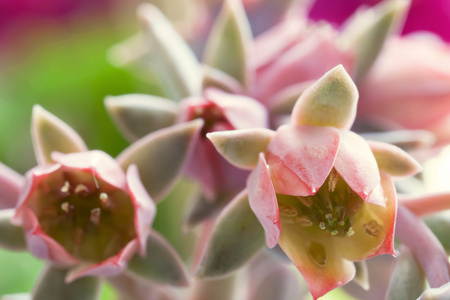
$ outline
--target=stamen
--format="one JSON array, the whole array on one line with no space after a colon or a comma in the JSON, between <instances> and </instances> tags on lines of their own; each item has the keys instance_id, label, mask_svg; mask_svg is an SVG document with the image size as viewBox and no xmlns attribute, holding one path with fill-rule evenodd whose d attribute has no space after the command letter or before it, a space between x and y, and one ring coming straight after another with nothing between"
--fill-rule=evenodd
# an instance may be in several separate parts
<instances>
[{"instance_id":1,"label":"stamen","mask_svg":"<svg viewBox=\"0 0 450 300\"><path fill-rule=\"evenodd\" d=\"M307 227L312 226L312 222L308 217L304 216L298 216L293 219L294 224L295 223L298 224L302 227Z\"/></svg>"},{"instance_id":2,"label":"stamen","mask_svg":"<svg viewBox=\"0 0 450 300\"><path fill-rule=\"evenodd\" d=\"M309 208L312 206L313 202L313 201L312 197L308 197L310 196L306 197L298 197L298 198L302 204Z\"/></svg>"},{"instance_id":3,"label":"stamen","mask_svg":"<svg viewBox=\"0 0 450 300\"><path fill-rule=\"evenodd\" d=\"M330 173L328 179L328 188L329 192L334 192L339 179L339 175L335 169L333 168Z\"/></svg>"},{"instance_id":4,"label":"stamen","mask_svg":"<svg viewBox=\"0 0 450 300\"><path fill-rule=\"evenodd\" d=\"M96 225L98 225L100 220L101 210L100 208L95 208L91 210L90 215L90 221Z\"/></svg>"},{"instance_id":5,"label":"stamen","mask_svg":"<svg viewBox=\"0 0 450 300\"><path fill-rule=\"evenodd\" d=\"M355 234L355 233L352 227L349 227L348 232L347 230L346 235L350 237L351 236Z\"/></svg>"},{"instance_id":6,"label":"stamen","mask_svg":"<svg viewBox=\"0 0 450 300\"><path fill-rule=\"evenodd\" d=\"M319 228L322 230L326 229L326 224L324 222L320 222L319 224Z\"/></svg>"},{"instance_id":7,"label":"stamen","mask_svg":"<svg viewBox=\"0 0 450 300\"><path fill-rule=\"evenodd\" d=\"M345 222L342 220L338 222L338 225L343 226L345 225Z\"/></svg>"},{"instance_id":8,"label":"stamen","mask_svg":"<svg viewBox=\"0 0 450 300\"><path fill-rule=\"evenodd\" d=\"M332 220L333 219L333 215L331 213L327 213L329 214L326 214L325 218L328 220Z\"/></svg>"},{"instance_id":9,"label":"stamen","mask_svg":"<svg viewBox=\"0 0 450 300\"><path fill-rule=\"evenodd\" d=\"M99 194L100 204L103 209L107 209L111 207L111 202L107 193L103 192Z\"/></svg>"},{"instance_id":10,"label":"stamen","mask_svg":"<svg viewBox=\"0 0 450 300\"><path fill-rule=\"evenodd\" d=\"M64 185L61 187L60 191L63 193L67 193L69 192L70 184L68 181L65 181Z\"/></svg>"},{"instance_id":11,"label":"stamen","mask_svg":"<svg viewBox=\"0 0 450 300\"><path fill-rule=\"evenodd\" d=\"M61 204L61 208L64 212L68 213L69 211L69 204L68 202L64 202Z\"/></svg>"},{"instance_id":12,"label":"stamen","mask_svg":"<svg viewBox=\"0 0 450 300\"><path fill-rule=\"evenodd\" d=\"M332 236L336 236L338 234L338 230L333 230L330 232Z\"/></svg>"},{"instance_id":13,"label":"stamen","mask_svg":"<svg viewBox=\"0 0 450 300\"><path fill-rule=\"evenodd\" d=\"M82 184L78 184L75 189L75 193L79 194L83 193L84 194L89 192L89 190L86 185Z\"/></svg>"}]
</instances>

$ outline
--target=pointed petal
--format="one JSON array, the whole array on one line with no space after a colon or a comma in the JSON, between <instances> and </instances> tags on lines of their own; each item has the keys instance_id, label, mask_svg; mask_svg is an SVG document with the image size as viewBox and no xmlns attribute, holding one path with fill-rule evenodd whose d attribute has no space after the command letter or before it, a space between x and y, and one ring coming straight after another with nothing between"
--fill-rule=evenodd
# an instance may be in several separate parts
<instances>
[{"instance_id":1,"label":"pointed petal","mask_svg":"<svg viewBox=\"0 0 450 300\"><path fill-rule=\"evenodd\" d=\"M235 193L220 193L212 202L211 199L207 199L203 196L198 197L190 208L188 212L185 220L186 224L185 225L187 229L189 229L199 224L207 219L212 217L218 214L234 197Z\"/></svg>"},{"instance_id":2,"label":"pointed petal","mask_svg":"<svg viewBox=\"0 0 450 300\"><path fill-rule=\"evenodd\" d=\"M13 225L11 222L15 212L14 209L5 209L0 211L0 246L9 249L18 251L27 249L26 241L25 240L23 228L20 226Z\"/></svg>"},{"instance_id":3,"label":"pointed petal","mask_svg":"<svg viewBox=\"0 0 450 300\"><path fill-rule=\"evenodd\" d=\"M152 223L153 223L156 212L156 205L148 194L141 182L138 171L137 167L134 165L129 165L127 172L127 181L131 198L133 202L135 210L135 225L137 238L139 242L140 251L141 255L145 255L146 251L146 244Z\"/></svg>"},{"instance_id":4,"label":"pointed petal","mask_svg":"<svg viewBox=\"0 0 450 300\"><path fill-rule=\"evenodd\" d=\"M265 232L266 243L269 248L273 248L278 242L281 228L278 204L274 188L270 176L267 163L266 162L263 153L260 153L258 164L249 177L247 183L249 194L249 200L250 206L263 227Z\"/></svg>"},{"instance_id":5,"label":"pointed petal","mask_svg":"<svg viewBox=\"0 0 450 300\"><path fill-rule=\"evenodd\" d=\"M332 127L296 126L282 126L277 131L268 148L268 152L279 158L282 164L299 178L308 189L303 194L292 194L290 195L305 196L315 194L325 181L333 166L339 148L340 138L340 133ZM268 163L271 168L271 174L275 187L277 187L278 181L283 179L284 174L276 171L272 169L272 160L267 156Z\"/></svg>"},{"instance_id":6,"label":"pointed petal","mask_svg":"<svg viewBox=\"0 0 450 300\"><path fill-rule=\"evenodd\" d=\"M62 266L70 266L80 262L71 255L58 243L52 238L44 232L38 222L36 215L28 207L24 206L20 212L20 216L25 235L27 246L31 254L41 259L59 264Z\"/></svg>"},{"instance_id":7,"label":"pointed petal","mask_svg":"<svg viewBox=\"0 0 450 300\"><path fill-rule=\"evenodd\" d=\"M79 265L75 268L71 269L67 274L65 281L66 283L70 283L77 279L87 276L116 276L123 272L126 268L129 261L136 251L139 246L139 243L136 239L131 241L115 256L96 264L83 264Z\"/></svg>"},{"instance_id":8,"label":"pointed petal","mask_svg":"<svg viewBox=\"0 0 450 300\"><path fill-rule=\"evenodd\" d=\"M356 271L355 278L354 276L353 282L357 283L360 287L367 291L370 287L369 280L369 274L367 265L366 261L360 261L358 262L354 262L355 267Z\"/></svg>"},{"instance_id":9,"label":"pointed petal","mask_svg":"<svg viewBox=\"0 0 450 300\"><path fill-rule=\"evenodd\" d=\"M206 65L202 65L203 72L202 91L210 87L214 87L229 93L236 94L245 94L243 86L237 80L226 73L220 70L211 67Z\"/></svg>"},{"instance_id":10,"label":"pointed petal","mask_svg":"<svg viewBox=\"0 0 450 300\"><path fill-rule=\"evenodd\" d=\"M155 62L159 64L160 76L163 76L164 84L167 90L176 101L186 97L200 93L201 83L201 73L200 66L193 52L162 13L153 5L147 3L139 6L138 11L138 15L143 23L145 36L151 41L153 48L153 55Z\"/></svg>"},{"instance_id":11,"label":"pointed petal","mask_svg":"<svg viewBox=\"0 0 450 300\"><path fill-rule=\"evenodd\" d=\"M247 60L247 48L251 38L251 33L249 24L243 7L241 1L235 0L226 0L212 29L204 53L204 62L208 65L224 72L233 77L240 82L242 86L247 87L249 83L249 78Z\"/></svg>"},{"instance_id":12,"label":"pointed petal","mask_svg":"<svg viewBox=\"0 0 450 300\"><path fill-rule=\"evenodd\" d=\"M161 235L152 230L147 241L147 255L143 257L136 255L130 260L127 271L139 276L142 279L147 279L154 282L176 286L187 286L189 281L186 271L180 258L174 249Z\"/></svg>"},{"instance_id":13,"label":"pointed petal","mask_svg":"<svg viewBox=\"0 0 450 300\"><path fill-rule=\"evenodd\" d=\"M216 104L221 109L228 120L236 129L254 128L259 127L265 128L268 127L268 113L264 106L254 99L245 96L229 94L213 88L209 88L204 93L206 98Z\"/></svg>"},{"instance_id":14,"label":"pointed petal","mask_svg":"<svg viewBox=\"0 0 450 300\"><path fill-rule=\"evenodd\" d=\"M43 164L52 163L51 152L56 151L66 153L87 151L87 148L84 142L78 134L68 125L61 120L38 105L33 106L32 125L32 132L33 144L35 151L37 160L39 164Z\"/></svg>"},{"instance_id":15,"label":"pointed petal","mask_svg":"<svg viewBox=\"0 0 450 300\"><path fill-rule=\"evenodd\" d=\"M196 277L200 278L222 276L230 273L245 265L264 245L264 234L260 224L249 206L247 191L243 191L237 196L232 201L222 212L218 218L214 227L211 238L208 244L203 258L196 272Z\"/></svg>"},{"instance_id":16,"label":"pointed petal","mask_svg":"<svg viewBox=\"0 0 450 300\"><path fill-rule=\"evenodd\" d=\"M388 37L396 28L405 16L408 10L410 1L400 0L383 1L381 4L366 10L362 10L355 14L353 18L346 24L342 34L341 40L342 46L346 49L350 49L355 52L356 57L355 68L353 76L359 82L367 72L375 61L378 55L382 49L385 41Z\"/></svg>"},{"instance_id":17,"label":"pointed petal","mask_svg":"<svg viewBox=\"0 0 450 300\"><path fill-rule=\"evenodd\" d=\"M275 134L272 130L260 128L256 128L254 129L245 129L229 131L222 131L210 133L207 134L207 138L211 140L218 152L228 161L235 166L244 169L253 169L257 164L260 152L265 152L269 143Z\"/></svg>"},{"instance_id":18,"label":"pointed petal","mask_svg":"<svg viewBox=\"0 0 450 300\"><path fill-rule=\"evenodd\" d=\"M55 151L51 156L54 161L61 164L63 166L72 169L80 170L89 173L118 188L125 190L126 188L126 179L125 174L116 160L104 152L99 150L92 150L94 151L89 151L77 153L63 154Z\"/></svg>"},{"instance_id":19,"label":"pointed petal","mask_svg":"<svg viewBox=\"0 0 450 300\"><path fill-rule=\"evenodd\" d=\"M417 300L445 300L449 298L450 296L450 283L446 283L440 287L427 289Z\"/></svg>"},{"instance_id":20,"label":"pointed petal","mask_svg":"<svg viewBox=\"0 0 450 300\"><path fill-rule=\"evenodd\" d=\"M1 193L0 198L0 209L7 208L12 208L16 206L19 197L20 191L24 183L23 177L10 168L0 162L0 189Z\"/></svg>"},{"instance_id":21,"label":"pointed petal","mask_svg":"<svg viewBox=\"0 0 450 300\"><path fill-rule=\"evenodd\" d=\"M197 139L201 128L204 123L200 120L195 120L190 122L177 125L152 133L139 140L126 149L116 159L125 170L130 164L136 164L139 170L142 182L150 195L156 201L161 200L174 184L185 162L189 159L191 150Z\"/></svg>"},{"instance_id":22,"label":"pointed petal","mask_svg":"<svg viewBox=\"0 0 450 300\"><path fill-rule=\"evenodd\" d=\"M344 239L340 238L334 238L334 242L342 257L348 260L356 261L383 254L390 254L395 256L394 243L394 232L396 216L396 209L397 203L395 189L392 179L386 174L382 172L382 177L381 182L382 186L383 198L386 198L385 206L368 203L364 203L359 212L354 216L352 226L354 233L352 236L346 236ZM370 222L374 223L379 231L377 234L369 233L366 228Z\"/></svg>"},{"instance_id":23,"label":"pointed petal","mask_svg":"<svg viewBox=\"0 0 450 300\"><path fill-rule=\"evenodd\" d=\"M377 163L371 150L366 141L355 133L348 131L341 131L341 141L339 151L336 158L335 167L337 171L354 192L360 196L363 200L368 201L368 196L380 182L380 178ZM384 205L384 199L371 197L369 202L380 205Z\"/></svg>"},{"instance_id":24,"label":"pointed petal","mask_svg":"<svg viewBox=\"0 0 450 300\"><path fill-rule=\"evenodd\" d=\"M407 247L402 247L400 254L397 259L394 269L390 278L388 289L386 295L386 300L405 299L417 299L426 288L426 283L424 274L411 252Z\"/></svg>"},{"instance_id":25,"label":"pointed petal","mask_svg":"<svg viewBox=\"0 0 450 300\"><path fill-rule=\"evenodd\" d=\"M38 280L32 294L32 299L37 300L58 300L65 299L94 300L99 298L100 294L100 285L101 287L100 279L95 277L87 277L80 279L68 284L64 281L68 270L55 267L49 265L45 267Z\"/></svg>"},{"instance_id":26,"label":"pointed petal","mask_svg":"<svg viewBox=\"0 0 450 300\"><path fill-rule=\"evenodd\" d=\"M177 105L171 100L150 95L136 94L130 94L119 96L110 96L105 99L105 107L113 120L125 138L131 141L135 141L151 132L170 126L174 124L178 113Z\"/></svg>"},{"instance_id":27,"label":"pointed petal","mask_svg":"<svg viewBox=\"0 0 450 300\"><path fill-rule=\"evenodd\" d=\"M355 119L358 96L358 91L354 83L342 65L338 65L323 76L314 84L304 91L296 103L292 112L291 123L301 125L326 126L332 126L338 128L349 129L352 125Z\"/></svg>"},{"instance_id":28,"label":"pointed petal","mask_svg":"<svg viewBox=\"0 0 450 300\"><path fill-rule=\"evenodd\" d=\"M353 263L342 258L332 243L319 239L314 240L302 227L282 224L281 236L279 243L281 247L298 269L307 283L314 300L321 297L330 291L347 283L352 280L355 274L355 268Z\"/></svg>"},{"instance_id":29,"label":"pointed petal","mask_svg":"<svg viewBox=\"0 0 450 300\"><path fill-rule=\"evenodd\" d=\"M407 153L396 146L380 142L373 141L369 141L368 143L374 155L377 162L379 168L385 172L392 176L411 176L416 174L422 170L422 168L418 162L411 156Z\"/></svg>"}]
</instances>

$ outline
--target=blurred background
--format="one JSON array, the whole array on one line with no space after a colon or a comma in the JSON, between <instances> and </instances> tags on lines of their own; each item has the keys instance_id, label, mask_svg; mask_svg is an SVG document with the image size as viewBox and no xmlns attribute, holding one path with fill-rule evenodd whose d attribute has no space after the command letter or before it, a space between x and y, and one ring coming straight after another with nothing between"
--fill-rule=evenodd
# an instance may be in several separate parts
<instances>
[{"instance_id":1,"label":"blurred background","mask_svg":"<svg viewBox=\"0 0 450 300\"><path fill-rule=\"evenodd\" d=\"M34 104L39 104L72 126L82 137L90 149L100 149L114 156L124 149L127 145L110 120L103 106L104 96L131 93L159 94L158 88L149 81L133 75L131 71L117 68L110 64L107 59L108 48L139 31L135 12L140 0L0 0L0 161L22 174L37 164L36 163L31 143L30 126L31 111ZM42 263L28 254L8 252L0 249L0 295L30 291ZM450 0L413 0L404 31L430 30L439 33L446 41L450 41ZM380 1L372 0L318 0L311 6L310 17L315 20L326 19L336 25L340 24L361 4L373 5ZM177 24L183 24L196 19L197 9L208 7L213 17L221 1L207 0L159 0L153 2ZM176 211L181 214L176 199L184 187L180 185L159 209L155 227L167 237L179 251L183 252L187 244L187 237L182 235L176 223L166 221L165 216ZM264 14L273 13L273 7L287 1L263 0L252 0L245 3L255 35L259 33L277 21L277 17L272 17L270 22L261 22ZM201 46L195 43L195 31L187 32L185 26L178 26L185 29L184 34L201 53ZM105 289L103 299L113 299L112 291ZM194 24L190 29L197 28Z\"/></svg>"}]
</instances>

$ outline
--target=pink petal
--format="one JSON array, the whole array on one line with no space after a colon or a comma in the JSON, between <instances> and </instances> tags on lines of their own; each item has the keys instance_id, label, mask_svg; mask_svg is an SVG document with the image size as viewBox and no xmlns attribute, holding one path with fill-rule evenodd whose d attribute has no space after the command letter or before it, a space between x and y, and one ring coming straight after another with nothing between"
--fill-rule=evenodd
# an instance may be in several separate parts
<instances>
[{"instance_id":1,"label":"pink petal","mask_svg":"<svg viewBox=\"0 0 450 300\"><path fill-rule=\"evenodd\" d=\"M265 231L266 243L269 248L273 248L277 244L280 237L281 227L277 200L274 188L271 181L270 175L268 170L268 166L265 161L264 156L261 152L259 156L259 161L257 166L250 175L247 182L249 194L249 201L251 208L261 223Z\"/></svg>"},{"instance_id":2,"label":"pink petal","mask_svg":"<svg viewBox=\"0 0 450 300\"><path fill-rule=\"evenodd\" d=\"M28 207L24 207L22 211L22 215L23 227L25 231L25 235L29 251L35 256L44 260L65 266L69 266L80 262L72 256L58 243L44 232L42 230L35 215Z\"/></svg>"},{"instance_id":3,"label":"pink petal","mask_svg":"<svg viewBox=\"0 0 450 300\"><path fill-rule=\"evenodd\" d=\"M279 158L279 160L307 186L307 194L296 195L299 196L305 196L315 194L322 185L330 172L333 166L339 148L340 136L339 131L332 127L296 126L285 125L278 129L268 148L268 152ZM284 177L286 175L272 172L272 163L269 159L273 156L268 156L268 162L271 167L271 174L275 181ZM286 168L279 168L280 171ZM274 165L279 163L274 161Z\"/></svg>"},{"instance_id":4,"label":"pink petal","mask_svg":"<svg viewBox=\"0 0 450 300\"><path fill-rule=\"evenodd\" d=\"M384 198L380 197L369 197L370 194L380 182L380 177L377 164L373 154L368 144L363 138L352 132L341 130L341 141L339 151L336 158L335 167L337 171L342 177L352 190L367 202L384 206L385 205Z\"/></svg>"},{"instance_id":5,"label":"pink petal","mask_svg":"<svg viewBox=\"0 0 450 300\"><path fill-rule=\"evenodd\" d=\"M12 208L15 207L19 198L20 191L24 183L24 178L13 170L1 163L0 164L0 189L1 193L0 198L0 209Z\"/></svg>"},{"instance_id":6,"label":"pink petal","mask_svg":"<svg viewBox=\"0 0 450 300\"><path fill-rule=\"evenodd\" d=\"M143 185L140 180L138 170L135 164L128 166L127 175L127 181L131 197L134 205L135 211L135 226L140 249L140 253L143 257L146 252L146 243L150 229L154 219L156 212L156 206Z\"/></svg>"},{"instance_id":7,"label":"pink petal","mask_svg":"<svg viewBox=\"0 0 450 300\"><path fill-rule=\"evenodd\" d=\"M119 254L104 261L94 265L86 266L88 267L82 266L74 269L68 273L66 279L65 278L66 283L70 283L76 279L85 276L116 276L123 272L127 266L128 262L135 253L138 247L139 241L136 239L129 242Z\"/></svg>"},{"instance_id":8,"label":"pink petal","mask_svg":"<svg viewBox=\"0 0 450 300\"><path fill-rule=\"evenodd\" d=\"M217 105L222 111L228 120L236 129L255 128L261 127L266 128L268 127L268 114L265 108L257 101L249 97L238 95L229 94L213 88L208 88L204 93L206 98Z\"/></svg>"},{"instance_id":9,"label":"pink petal","mask_svg":"<svg viewBox=\"0 0 450 300\"><path fill-rule=\"evenodd\" d=\"M76 153L64 154L56 152L52 153L52 159L66 167L80 170L88 172L110 184L124 190L126 189L126 180L125 175L119 164L114 159L104 152L97 150L92 151L82 152Z\"/></svg>"}]
</instances>

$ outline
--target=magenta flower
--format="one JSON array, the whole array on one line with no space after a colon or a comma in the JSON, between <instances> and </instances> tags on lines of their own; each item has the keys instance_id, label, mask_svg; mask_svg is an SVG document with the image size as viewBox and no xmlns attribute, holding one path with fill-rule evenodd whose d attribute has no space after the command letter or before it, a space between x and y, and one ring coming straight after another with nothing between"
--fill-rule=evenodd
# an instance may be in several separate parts
<instances>
[{"instance_id":1,"label":"magenta flower","mask_svg":"<svg viewBox=\"0 0 450 300\"><path fill-rule=\"evenodd\" d=\"M381 143L368 143L356 134L348 130L354 121L358 94L355 86L343 68L339 66L330 71L304 92L295 105L290 124L282 126L275 132L268 130L242 130L212 133L208 135L220 153L231 162L240 167L253 170L247 182L249 204L264 229L266 244L271 248L278 244L300 271L307 283L314 299L352 280L355 274L354 262L382 254L394 254L393 239L396 210L396 197L393 182L389 175L400 176L414 174L420 169L417 163L404 152L393 146ZM398 165L392 164L393 160L399 161ZM248 145L244 152L241 145Z\"/></svg>"}]
</instances>

